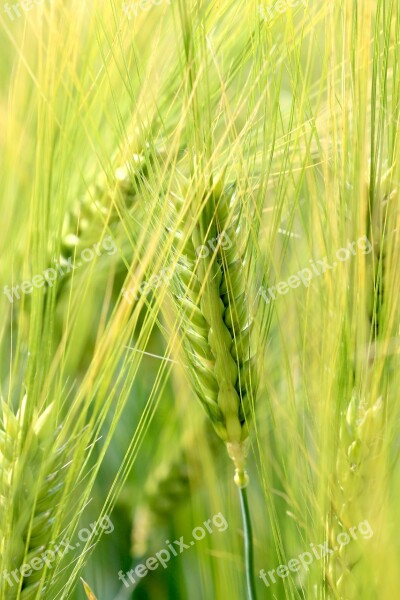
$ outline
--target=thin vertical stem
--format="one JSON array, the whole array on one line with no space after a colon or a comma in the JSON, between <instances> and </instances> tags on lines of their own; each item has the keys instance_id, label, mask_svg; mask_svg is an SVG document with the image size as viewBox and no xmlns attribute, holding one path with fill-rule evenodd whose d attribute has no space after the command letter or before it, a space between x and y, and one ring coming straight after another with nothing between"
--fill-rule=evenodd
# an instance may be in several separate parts
<instances>
[{"instance_id":1,"label":"thin vertical stem","mask_svg":"<svg viewBox=\"0 0 400 600\"><path fill-rule=\"evenodd\" d=\"M242 515L244 532L245 550L245 562L248 597L249 600L256 600L256 593L254 575L254 562L253 539L251 522L249 506L248 502L247 491L245 487L239 487L239 491Z\"/></svg>"}]
</instances>

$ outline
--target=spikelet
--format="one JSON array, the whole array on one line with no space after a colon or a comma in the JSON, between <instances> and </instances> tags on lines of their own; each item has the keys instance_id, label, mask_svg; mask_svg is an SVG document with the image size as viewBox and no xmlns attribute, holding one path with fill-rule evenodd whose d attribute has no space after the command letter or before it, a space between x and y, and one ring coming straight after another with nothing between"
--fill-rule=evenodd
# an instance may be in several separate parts
<instances>
[{"instance_id":1,"label":"spikelet","mask_svg":"<svg viewBox=\"0 0 400 600\"><path fill-rule=\"evenodd\" d=\"M178 263L173 284L175 303L180 315L186 363L192 386L206 411L218 435L227 445L228 452L236 467L235 481L240 488L247 485L247 474L245 470L249 421L252 413L257 384L253 345L254 319L250 308L248 238L242 228L237 193L234 185L225 186L219 181L206 199L200 216L185 214L185 200L188 183L183 177L180 193L173 193L171 202L172 218L171 230L175 239L177 253L182 240L187 240L181 257L178 253ZM197 219L190 230L193 217Z\"/></svg>"},{"instance_id":2,"label":"spikelet","mask_svg":"<svg viewBox=\"0 0 400 600\"><path fill-rule=\"evenodd\" d=\"M2 424L0 430L0 507L2 528L0 532L0 573L2 573L0 589L0 597L9 600L35 598L42 575L42 569L33 571L25 576L18 571L22 565L29 563L44 552L52 542L51 535L53 519L62 490L65 476L66 448L57 446L54 430L54 405L50 404L41 414L36 413L29 424L25 423L26 396L16 416L4 402L2 406ZM10 575L13 570L16 576Z\"/></svg>"},{"instance_id":3,"label":"spikelet","mask_svg":"<svg viewBox=\"0 0 400 600\"><path fill-rule=\"evenodd\" d=\"M84 588L85 593L88 599L89 600L97 600L97 598L93 592L88 584L81 578L82 584Z\"/></svg>"}]
</instances>

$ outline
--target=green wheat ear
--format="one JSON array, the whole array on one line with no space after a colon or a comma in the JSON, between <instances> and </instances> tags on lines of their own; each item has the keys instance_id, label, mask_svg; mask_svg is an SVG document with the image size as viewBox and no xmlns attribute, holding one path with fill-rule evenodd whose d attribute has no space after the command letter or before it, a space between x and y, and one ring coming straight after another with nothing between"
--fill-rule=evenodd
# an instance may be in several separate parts
<instances>
[{"instance_id":1,"label":"green wheat ear","mask_svg":"<svg viewBox=\"0 0 400 600\"><path fill-rule=\"evenodd\" d=\"M62 227L62 235L59 262L62 266L77 252L85 247L85 238L92 230L101 229L106 225L111 226L119 220L120 216L133 208L140 209L140 188L152 169L158 167L165 158L166 152L164 141L160 138L153 144L129 141L129 146L138 148L135 152L131 151L128 159L121 163L116 156L112 159L113 163L119 165L115 169L111 179L103 172L97 175L96 179L89 187L83 197L76 201L65 216Z\"/></svg>"},{"instance_id":2,"label":"green wheat ear","mask_svg":"<svg viewBox=\"0 0 400 600\"><path fill-rule=\"evenodd\" d=\"M132 532L132 555L137 558L149 555L153 549L157 550L159 538L163 528L167 525L174 509L189 496L192 471L189 466L183 448L180 453L172 459L168 457L152 474L146 483L142 502L136 510Z\"/></svg>"},{"instance_id":3,"label":"green wheat ear","mask_svg":"<svg viewBox=\"0 0 400 600\"><path fill-rule=\"evenodd\" d=\"M253 414L258 381L256 361L254 326L256 290L250 233L247 229L243 206L235 184L225 185L222 179L215 180L208 193L203 194L197 189L196 200L186 201L190 197L190 181L177 169L175 173L175 189L171 189L171 225L169 230L173 237L177 265L172 283L175 304L178 314L179 332L183 331L182 339L185 366L193 389L207 413L218 436L224 441L235 468L234 480L239 490L244 531L246 572L248 599L256 599L251 521L246 489L249 480L246 468L246 458L248 449L249 425Z\"/></svg>"},{"instance_id":4,"label":"green wheat ear","mask_svg":"<svg viewBox=\"0 0 400 600\"><path fill-rule=\"evenodd\" d=\"M200 400L220 438L226 443L229 454L235 465L235 482L240 487L246 487L248 480L245 464L247 450L248 426L252 416L257 385L253 339L254 325L254 315L251 309L251 277L249 273L248 241L241 225L240 208L235 185L224 186L219 182L208 197L204 199L204 207L200 215L190 215L195 224L190 231L185 200L188 184L184 182L182 192L172 194L172 231L176 240L177 266L173 286L174 296L184 334L183 344L187 368L193 389ZM186 242L183 249L184 255L180 255L182 240Z\"/></svg>"},{"instance_id":5,"label":"green wheat ear","mask_svg":"<svg viewBox=\"0 0 400 600\"><path fill-rule=\"evenodd\" d=\"M200 434L207 439L208 445L213 455L217 455L219 449L218 440L210 427L204 422L195 436L191 433L181 439L180 444L175 446L173 452L169 453L147 479L144 488L143 498L135 513L132 531L132 557L139 558L149 555L157 550L163 542L163 535L165 530L170 524L171 516L177 508L188 500L195 489L200 487L203 483L202 468L198 454L197 440Z\"/></svg>"},{"instance_id":6,"label":"green wheat ear","mask_svg":"<svg viewBox=\"0 0 400 600\"><path fill-rule=\"evenodd\" d=\"M371 407L366 408L358 397L354 395L342 420L340 428L339 448L336 469L338 488L334 504L334 519L328 529L328 537L331 548L335 547L338 535L342 532L347 532L352 528L376 515L371 500L374 484L373 475L376 469L376 464L379 457L382 437L384 412L382 399L378 399ZM357 571L363 568L362 560L363 550L359 540L353 540L347 545L342 545L339 551L330 555L328 567L328 581L335 598L346 599L363 597L363 591L360 587L363 578L357 576Z\"/></svg>"},{"instance_id":7,"label":"green wheat ear","mask_svg":"<svg viewBox=\"0 0 400 600\"><path fill-rule=\"evenodd\" d=\"M14 571L44 552L51 542L53 520L65 477L66 447L57 446L54 430L55 417L53 404L49 405L43 412L34 414L30 424L25 423L27 397L25 397L16 416L3 401L2 406L2 421L0 431L0 501L1 521L3 525L0 541L0 570L3 574L1 580L1 597L9 600L34 598L43 583L41 570L35 571L29 576L22 576L19 572L11 579L4 574Z\"/></svg>"},{"instance_id":8,"label":"green wheat ear","mask_svg":"<svg viewBox=\"0 0 400 600\"><path fill-rule=\"evenodd\" d=\"M66 264L69 258L85 246L85 237L91 230L103 227L105 223L112 225L118 218L118 207L128 210L134 206L138 197L138 187L140 178L144 176L146 169L146 158L144 153L134 153L127 162L115 170L113 181L109 182L104 172L98 175L95 182L91 185L83 197L75 202L65 216L62 227L62 237L59 261L61 265Z\"/></svg>"},{"instance_id":9,"label":"green wheat ear","mask_svg":"<svg viewBox=\"0 0 400 600\"><path fill-rule=\"evenodd\" d=\"M380 397L373 405L366 406L355 392L346 411L342 416L339 433L339 444L336 471L337 489L333 504L333 520L328 527L328 537L333 548L339 533L346 532L360 522L375 519L377 511L373 504L375 481L383 436L384 414L384 403ZM392 185L390 168L381 178L378 192L369 189L370 205L367 224L368 237L374 247L367 264L370 286L368 297L367 316L370 327L372 341L377 342L384 331L385 291L385 268L388 240L390 236L388 232L390 211L395 207L397 192ZM349 545L343 545L338 552L330 556L328 567L328 582L335 598L346 599L365 596L366 589L362 589L362 576L358 577L357 571L363 569L362 548L358 540L352 540Z\"/></svg>"}]
</instances>

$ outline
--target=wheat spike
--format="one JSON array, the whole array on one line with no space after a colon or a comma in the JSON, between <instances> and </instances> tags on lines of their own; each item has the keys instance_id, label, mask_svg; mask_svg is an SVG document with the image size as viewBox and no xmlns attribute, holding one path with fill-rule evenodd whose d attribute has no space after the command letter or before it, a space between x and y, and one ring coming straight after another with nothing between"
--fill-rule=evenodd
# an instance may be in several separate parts
<instances>
[{"instance_id":1,"label":"wheat spike","mask_svg":"<svg viewBox=\"0 0 400 600\"><path fill-rule=\"evenodd\" d=\"M64 263L85 245L85 236L96 226L103 228L105 224L109 226L119 220L119 209L129 210L140 207L138 200L140 192L140 186L149 175L149 168L160 164L165 157L166 151L164 142L161 137L151 146L147 143L142 143L138 141L141 137L137 131L136 143L131 136L129 140L129 148L136 148L136 152L130 151L128 159L121 163L116 152L111 163L119 165L115 168L111 182L104 171L97 175L96 179L81 199L77 200L66 214L62 226L62 237L59 263Z\"/></svg>"},{"instance_id":2,"label":"wheat spike","mask_svg":"<svg viewBox=\"0 0 400 600\"><path fill-rule=\"evenodd\" d=\"M188 465L184 451L172 461L168 458L154 471L145 486L143 501L136 510L132 532L132 555L139 558L150 554L152 549L157 549L160 536L163 528L168 524L169 518L173 510L188 497L190 491L191 471Z\"/></svg>"},{"instance_id":3,"label":"wheat spike","mask_svg":"<svg viewBox=\"0 0 400 600\"><path fill-rule=\"evenodd\" d=\"M198 455L198 448L197 441L199 435L207 440L207 444L213 456L217 456L219 447L216 443L218 440L207 422L202 424L194 436L190 430L189 435L182 436L179 445L174 446L174 451L169 453L149 476L144 487L143 498L135 513L132 531L132 557L140 558L150 554L158 549L163 542L163 533L170 523L171 515L190 498L191 493L203 484L202 465Z\"/></svg>"},{"instance_id":4,"label":"wheat spike","mask_svg":"<svg viewBox=\"0 0 400 600\"><path fill-rule=\"evenodd\" d=\"M250 307L249 285L246 276L248 271L247 240L240 224L239 204L235 185L224 186L219 182L204 201L204 207L192 230L188 231L189 217L181 215L185 208L185 188L188 184L184 183L183 194L172 193L173 223L180 223L178 229L171 227L175 238L177 251L182 240L186 240L183 256L179 256L174 283L174 298L181 318L184 335L184 347L187 367L190 373L192 386L210 418L217 433L226 444L236 469L235 481L240 487L248 484L245 466L248 431L257 384L256 372L251 340L254 327L254 320ZM213 249L206 254L198 249L209 247Z\"/></svg>"},{"instance_id":5,"label":"wheat spike","mask_svg":"<svg viewBox=\"0 0 400 600\"><path fill-rule=\"evenodd\" d=\"M351 527L357 526L360 522L373 519L376 511L372 501L372 493L374 489L373 475L380 452L383 428L384 405L381 397L368 409L355 393L341 422L338 454L336 466L338 488L333 508L333 519L328 528L328 537L330 548L337 546L337 536L342 532L348 532ZM346 600L363 596L362 577L357 578L357 570L362 567L363 548L359 540L353 540L347 545L341 545L339 552L330 555L328 567L328 580L335 598Z\"/></svg>"},{"instance_id":6,"label":"wheat spike","mask_svg":"<svg viewBox=\"0 0 400 600\"><path fill-rule=\"evenodd\" d=\"M102 227L106 223L111 226L118 218L117 206L121 204L128 210L134 206L137 196L139 178L143 176L146 163L145 154L134 154L126 163L116 169L114 175L114 185L110 186L105 173L99 174L84 196L75 202L65 216L62 227L62 237L59 262L62 265L80 249L84 247L85 241L85 235L96 225Z\"/></svg>"},{"instance_id":7,"label":"wheat spike","mask_svg":"<svg viewBox=\"0 0 400 600\"><path fill-rule=\"evenodd\" d=\"M0 506L2 527L0 541L1 598L10 600L35 598L43 575L42 570L33 570L31 574L24 576L18 571L23 564L27 564L44 552L52 541L51 535L53 519L62 490L65 476L66 448L57 446L54 430L54 404L49 405L42 413L35 413L28 426L25 421L26 396L16 416L4 402L2 406L2 426L0 430ZM12 571L17 574L11 576Z\"/></svg>"},{"instance_id":8,"label":"wheat spike","mask_svg":"<svg viewBox=\"0 0 400 600\"><path fill-rule=\"evenodd\" d=\"M328 528L328 536L333 547L339 533L357 525L361 521L375 518L376 509L373 505L374 475L380 452L383 433L384 404L381 397L368 407L355 392L340 423L338 456L336 466L336 478L338 486L338 493L334 501L333 512L334 521ZM385 298L385 279L384 275L386 254L388 209L392 207L396 191L390 191L390 170L383 177L380 184L384 192L376 197L372 194L373 201L367 225L373 251L369 257L368 272L371 285L367 315L371 329L373 342L377 342L383 330L383 314ZM332 555L328 567L328 580L335 598L344 599L362 597L365 590L361 589L362 577L357 579L357 568L362 565L362 549L359 543L354 542L341 548L339 554Z\"/></svg>"}]
</instances>

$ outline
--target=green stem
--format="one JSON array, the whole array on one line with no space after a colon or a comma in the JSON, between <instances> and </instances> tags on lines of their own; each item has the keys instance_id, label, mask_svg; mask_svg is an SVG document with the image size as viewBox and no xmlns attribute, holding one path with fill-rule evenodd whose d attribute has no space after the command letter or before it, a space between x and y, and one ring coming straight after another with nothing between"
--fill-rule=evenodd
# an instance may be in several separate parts
<instances>
[{"instance_id":1,"label":"green stem","mask_svg":"<svg viewBox=\"0 0 400 600\"><path fill-rule=\"evenodd\" d=\"M248 595L248 600L256 600L256 593L254 575L254 562L253 541L252 530L249 506L248 502L247 491L245 487L239 487L239 491L241 506L243 523L245 546L245 557L246 575Z\"/></svg>"}]
</instances>

